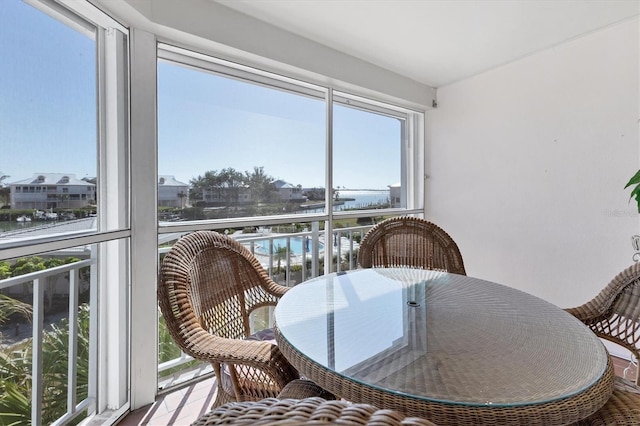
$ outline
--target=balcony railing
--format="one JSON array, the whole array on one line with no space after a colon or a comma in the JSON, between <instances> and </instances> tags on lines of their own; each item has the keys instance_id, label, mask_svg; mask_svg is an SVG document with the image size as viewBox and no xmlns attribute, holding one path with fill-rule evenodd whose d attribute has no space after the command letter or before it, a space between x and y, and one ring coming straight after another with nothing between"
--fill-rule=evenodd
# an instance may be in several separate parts
<instances>
[{"instance_id":1,"label":"balcony railing","mask_svg":"<svg viewBox=\"0 0 640 426\"><path fill-rule=\"evenodd\" d=\"M18 286L23 286L20 292L32 290L32 325L30 342L31 346L31 424L37 425L46 423L43 418L44 396L47 377L44 362L46 355L43 348L45 333L45 313L46 297L53 297L52 291L60 292L60 286L65 283L68 294L68 311L64 315L68 320L67 340L66 344L67 354L55 354L67 358L66 375L66 411L50 424L57 425L65 424L84 413L91 413L95 411L97 376L97 334L97 297L96 280L91 278L86 282L81 282L81 270L88 267L91 271L89 277L95 277L95 259L88 259L65 265L59 266L6 279L0 281L0 290L10 292ZM84 331L92 337L88 341L87 374L87 383L78 383L79 375L78 366L82 364L79 358L79 327L80 295L81 285L87 285L89 293L89 329ZM80 397L77 392L79 388L86 389L86 396Z\"/></svg>"},{"instance_id":2,"label":"balcony railing","mask_svg":"<svg viewBox=\"0 0 640 426\"><path fill-rule=\"evenodd\" d=\"M43 361L46 357L43 347L45 342L45 308L54 294L68 300L67 309L61 316L68 319L68 329L66 346L68 353L59 355L66 358L66 409L51 424L62 425L82 415L95 412L97 381L97 340L98 321L96 261L92 258L6 279L0 281L0 290L6 293L32 294L33 317L30 333L32 338L26 342L31 345L32 360L30 375L32 379L31 388L31 424L44 424L43 414L47 404L43 399L47 377ZM372 225L334 229L329 241L325 241L325 233L319 230L319 223L313 222L309 229L292 233L280 233L262 229L253 234L239 234L235 236L257 257L273 279L283 285L291 286L324 273L323 263L325 259L332 262L331 270L338 271L356 268L359 242ZM88 359L83 361L88 364L86 383L79 383L79 335L83 331L79 330L80 294L87 291L89 296L88 344ZM194 360L182 352L178 357L158 364L159 374L177 370ZM266 312L265 318L252 318L257 327L270 324L270 312ZM207 368L196 368L197 374L207 373ZM171 247L161 247L158 254L166 253ZM81 396L78 389L86 389ZM88 267L90 274L82 273ZM170 382L165 380L162 388Z\"/></svg>"},{"instance_id":3,"label":"balcony railing","mask_svg":"<svg viewBox=\"0 0 640 426\"><path fill-rule=\"evenodd\" d=\"M357 256L360 240L373 225L359 226L343 228L335 228L330 241L325 241L324 232L320 231L318 222L313 222L310 229L299 232L285 233L273 232L272 228L259 228L257 232L252 234L245 234L239 233L233 236L248 248L258 259L273 280L283 285L292 286L309 279L324 274L323 264L325 259L329 259L332 263L331 270L338 272L357 268ZM170 370L174 371L178 367L193 362L193 358L181 352L180 356L159 364L158 371L161 377L159 386L163 389L167 388L174 384L179 384L184 376L174 382L170 377L162 377L162 373ZM271 325L270 311L267 318L252 318L252 325L256 323ZM169 251L170 247L164 247L159 250L160 255ZM324 253L328 249L331 254ZM191 378L192 374L185 377Z\"/></svg>"}]
</instances>

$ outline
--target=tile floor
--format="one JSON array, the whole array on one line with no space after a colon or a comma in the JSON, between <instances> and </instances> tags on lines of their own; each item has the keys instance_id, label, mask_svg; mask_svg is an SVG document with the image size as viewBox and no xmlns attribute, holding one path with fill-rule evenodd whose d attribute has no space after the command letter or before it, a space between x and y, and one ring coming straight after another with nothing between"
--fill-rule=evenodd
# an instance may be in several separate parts
<instances>
[{"instance_id":1,"label":"tile floor","mask_svg":"<svg viewBox=\"0 0 640 426\"><path fill-rule=\"evenodd\" d=\"M214 399L216 388L215 378L210 378L205 380L160 396L157 399L155 403L129 413L123 420L119 422L117 426L188 426L200 416L209 410ZM616 375L623 377L623 372L630 362L612 356Z\"/></svg>"},{"instance_id":2,"label":"tile floor","mask_svg":"<svg viewBox=\"0 0 640 426\"><path fill-rule=\"evenodd\" d=\"M122 420L118 424L118 426L167 426L171 425L180 426L184 425L187 426L210 409L215 397L216 388L215 378L210 378L205 380L159 396L154 404L141 408L130 413Z\"/></svg>"},{"instance_id":3,"label":"tile floor","mask_svg":"<svg viewBox=\"0 0 640 426\"><path fill-rule=\"evenodd\" d=\"M623 377L624 377L624 369L625 369L630 366L629 365L629 361L618 358L619 357L612 356L612 359L616 376ZM630 372L631 374L630 380L631 379L632 381L635 376L636 368L631 368Z\"/></svg>"}]
</instances>

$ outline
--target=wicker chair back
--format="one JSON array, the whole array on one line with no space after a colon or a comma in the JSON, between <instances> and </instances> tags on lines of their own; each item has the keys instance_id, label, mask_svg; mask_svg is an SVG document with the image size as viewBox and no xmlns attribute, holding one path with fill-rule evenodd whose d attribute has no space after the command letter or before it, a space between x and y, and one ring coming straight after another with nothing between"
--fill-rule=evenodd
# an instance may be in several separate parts
<instances>
[{"instance_id":1,"label":"wicker chair back","mask_svg":"<svg viewBox=\"0 0 640 426\"><path fill-rule=\"evenodd\" d=\"M567 309L567 311L576 317L593 330L595 334L602 338L622 346L629 350L636 358L640 358L640 263L635 263L615 276L607 286L592 300L579 307ZM636 377L636 386L640 381L640 377Z\"/></svg>"},{"instance_id":2,"label":"wicker chair back","mask_svg":"<svg viewBox=\"0 0 640 426\"><path fill-rule=\"evenodd\" d=\"M180 238L164 257L160 269L158 288L158 300L168 330L179 347L186 353L197 359L210 362L213 366L218 379L218 397L214 406L230 401L257 400L268 397L275 397L288 382L299 377L298 373L286 360L275 345L266 341L243 340L251 334L250 315L258 308L275 305L279 298L289 289L273 282L255 257L242 244L227 236L211 231L198 231Z\"/></svg>"},{"instance_id":3,"label":"wicker chair back","mask_svg":"<svg viewBox=\"0 0 640 426\"><path fill-rule=\"evenodd\" d=\"M365 236L360 245L358 256L358 263L362 268L379 267L408 267L437 270L466 275L463 259L457 244L443 229L431 222L416 217L398 217L388 219L374 226Z\"/></svg>"},{"instance_id":4,"label":"wicker chair back","mask_svg":"<svg viewBox=\"0 0 640 426\"><path fill-rule=\"evenodd\" d=\"M379 409L368 404L352 404L342 400L335 400L327 401L318 397L312 397L303 399L282 399L270 398L257 402L235 403L228 404L211 411L200 417L192 426L204 426L228 424L252 426L257 425L263 426L270 425L324 425L363 426L436 426L431 422L422 418L410 417L391 409Z\"/></svg>"}]
</instances>

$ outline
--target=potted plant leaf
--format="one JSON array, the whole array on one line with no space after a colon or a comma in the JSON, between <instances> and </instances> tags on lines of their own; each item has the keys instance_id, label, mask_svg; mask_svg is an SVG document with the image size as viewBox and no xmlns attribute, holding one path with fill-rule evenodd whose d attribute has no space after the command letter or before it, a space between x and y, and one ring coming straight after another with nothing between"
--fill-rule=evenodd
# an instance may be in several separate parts
<instances>
[{"instance_id":1,"label":"potted plant leaf","mask_svg":"<svg viewBox=\"0 0 640 426\"><path fill-rule=\"evenodd\" d=\"M630 195L630 199L635 198L638 209L639 214L640 212L640 170L638 170L625 186L625 189L632 186L632 190Z\"/></svg>"}]
</instances>

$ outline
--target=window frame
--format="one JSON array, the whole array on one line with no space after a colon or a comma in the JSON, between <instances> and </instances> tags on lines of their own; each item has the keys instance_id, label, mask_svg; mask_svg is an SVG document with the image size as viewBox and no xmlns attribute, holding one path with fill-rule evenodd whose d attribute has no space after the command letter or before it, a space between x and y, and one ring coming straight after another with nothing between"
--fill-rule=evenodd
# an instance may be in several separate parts
<instances>
[{"instance_id":1,"label":"window frame","mask_svg":"<svg viewBox=\"0 0 640 426\"><path fill-rule=\"evenodd\" d=\"M173 45L171 40L158 41L155 34L134 27L130 30L87 1L67 0L23 0L66 24L86 28L87 23L100 29L95 38L98 48L98 155L98 172L101 184L92 191L98 196L99 220L97 229L16 241L0 246L0 260L34 255L84 245L100 246L96 252L100 282L98 335L100 348L94 366L101 371L96 391L99 396L98 413L115 407L111 420L130 408L135 409L154 401L157 390L157 333L151 332L157 325L156 283L158 255L158 236L204 229L285 224L295 222L326 222L325 232L330 239L334 221L345 218L386 215L424 215L424 168L424 112L403 104L392 105L369 95L365 97L319 82L305 81L222 59ZM322 213L236 218L160 224L157 220L157 60L168 60L222 75L325 100L327 106L326 179L325 195L332 189L331 136L331 109L334 101L348 100L372 112L405 117L403 140L402 180L405 208L333 212L331 195L327 195L327 210ZM103 50L104 46L115 33L122 36L114 50ZM113 199L104 198L112 187L118 188ZM108 371L123 371L126 377L116 374L109 377ZM107 291L109 281L114 284L115 291ZM123 319L113 327L108 327L109 322ZM140 158L146 158L140 168ZM331 262L325 262L325 267L331 267Z\"/></svg>"},{"instance_id":2,"label":"window frame","mask_svg":"<svg viewBox=\"0 0 640 426\"><path fill-rule=\"evenodd\" d=\"M327 107L327 134L325 165L325 213L306 213L189 221L190 222L167 222L158 225L158 234L190 232L203 229L222 229L231 227L262 226L300 222L323 221L330 224L329 229L333 229L332 222L339 219L386 215L424 215L424 148L424 133L414 131L424 127L424 113L407 106L395 105L388 102L366 97L314 83L308 82L252 67L173 45L166 41L162 41L157 44L158 60L184 66L199 71L261 85L271 88L312 97L318 99L323 97ZM332 125L332 108L328 107L333 101L362 110L403 120L401 177L404 208L375 209L333 212L331 191L326 188L333 188L332 175L332 140L330 140Z\"/></svg>"},{"instance_id":3,"label":"window frame","mask_svg":"<svg viewBox=\"0 0 640 426\"><path fill-rule=\"evenodd\" d=\"M89 382L89 397L94 401L88 406L89 416L107 411L111 408L123 413L130 409L130 306L128 293L130 286L130 241L132 234L130 219L129 185L116 186L129 179L130 157L129 152L128 87L128 44L129 30L90 3L71 0L22 0L60 23L91 37L95 44L96 68L96 173L103 178L96 208L105 212L98 216L97 225L94 229L20 239L0 244L0 261L57 252L80 246L93 247L91 254L92 284L91 302L92 315L90 335L97 337L92 341L89 358L90 368L94 375ZM38 422L40 406L33 406L31 418ZM57 192L55 185L48 190L42 187L42 193ZM118 211L104 209L114 205L120 207ZM113 269L120 271L114 275Z\"/></svg>"}]
</instances>

